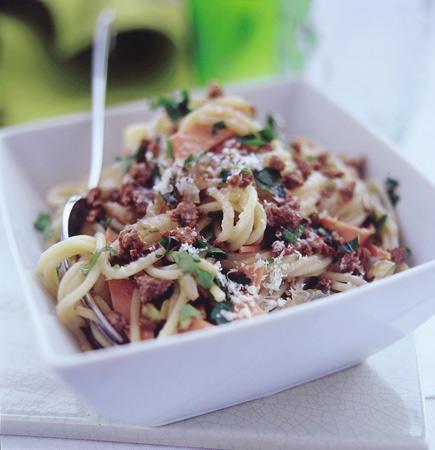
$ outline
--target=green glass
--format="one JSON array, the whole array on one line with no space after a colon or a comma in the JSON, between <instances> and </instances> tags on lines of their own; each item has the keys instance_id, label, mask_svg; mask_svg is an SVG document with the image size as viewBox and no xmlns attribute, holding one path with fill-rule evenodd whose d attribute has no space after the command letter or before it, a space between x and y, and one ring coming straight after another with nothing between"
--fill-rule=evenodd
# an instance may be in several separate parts
<instances>
[{"instance_id":1,"label":"green glass","mask_svg":"<svg viewBox=\"0 0 435 450\"><path fill-rule=\"evenodd\" d=\"M196 47L196 64L198 81L201 85L211 79L216 79L220 81L235 80L256 76L260 77L274 73L279 69L279 46L277 45L279 37L279 0L191 0L191 7L194 26Z\"/></svg>"},{"instance_id":2,"label":"green glass","mask_svg":"<svg viewBox=\"0 0 435 450\"><path fill-rule=\"evenodd\" d=\"M190 0L194 33L196 74L198 83L203 84L212 79L223 81L265 76L278 73L302 71L308 53L315 43L315 36L307 21L311 0Z\"/></svg>"}]
</instances>

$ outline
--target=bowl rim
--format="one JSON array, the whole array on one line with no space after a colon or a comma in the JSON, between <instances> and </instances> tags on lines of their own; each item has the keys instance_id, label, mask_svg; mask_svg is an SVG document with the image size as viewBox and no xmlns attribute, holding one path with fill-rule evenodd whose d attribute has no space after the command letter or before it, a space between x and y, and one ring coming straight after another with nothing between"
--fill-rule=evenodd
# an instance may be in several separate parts
<instances>
[{"instance_id":1,"label":"bowl rim","mask_svg":"<svg viewBox=\"0 0 435 450\"><path fill-rule=\"evenodd\" d=\"M346 302L350 298L364 294L369 295L372 290L377 291L424 272L435 269L435 259L412 267L405 271L351 290L324 297L321 301L314 301L277 311L272 314L261 315L252 320L237 321L203 330L199 333L182 333L160 340L156 339L101 349L97 351L82 352L78 350L69 354L56 353L50 343L41 319L41 312L36 303L30 284L27 279L6 204L4 191L0 189L0 210L2 214L7 239L25 296L40 343L40 348L47 362L57 369L89 366L102 361L127 358L138 353L158 351L162 348L185 346L192 341L213 339L223 333L236 333L247 328L261 327L264 321L282 321L291 316L296 316L307 313L313 309L319 310L341 302ZM385 150L403 162L413 175L424 179L435 190L435 184L422 172L403 157L389 140L376 134L362 121L358 119L332 97L309 81L301 77L288 77L284 76L231 84L227 86L233 91L237 89L250 91L262 86L299 85L310 90L331 104L365 132L382 144ZM2 175L2 161L5 151L1 144L4 139L19 134L65 126L90 120L90 111L80 112L11 126L0 130L0 182ZM149 100L141 99L110 107L106 112L106 117L115 117L138 110L149 109ZM191 90L196 93L202 90Z\"/></svg>"}]
</instances>

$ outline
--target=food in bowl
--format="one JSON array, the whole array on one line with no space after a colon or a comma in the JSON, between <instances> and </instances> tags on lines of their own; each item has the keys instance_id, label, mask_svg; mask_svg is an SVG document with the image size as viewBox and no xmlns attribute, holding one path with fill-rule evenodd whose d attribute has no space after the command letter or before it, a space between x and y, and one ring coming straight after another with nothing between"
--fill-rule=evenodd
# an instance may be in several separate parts
<instances>
[{"instance_id":1,"label":"food in bowl","mask_svg":"<svg viewBox=\"0 0 435 450\"><path fill-rule=\"evenodd\" d=\"M44 285L57 301L57 316L72 332L84 351L110 345L95 325L97 319L93 311L80 301L89 292L112 326L130 342L151 339L163 339L174 334L203 329L272 312L357 287L406 269L406 249L400 245L398 227L394 206L398 199L396 181L388 178L386 191L365 176L365 160L336 156L307 138L295 137L287 142L279 119L269 115L262 125L255 119L255 107L242 98L225 96L219 86L212 84L205 98L191 99L187 92L157 100L154 105L162 109L150 123L131 126L125 133L125 154L104 171L100 186L86 193L87 212L81 234L60 242L60 219L64 203L71 194L85 191L83 182L54 187L48 194L48 202L54 211L52 217L42 213L35 222L36 229L45 235L49 247L40 257L38 271ZM60 277L58 267L67 257L72 264L64 276Z\"/></svg>"}]
</instances>

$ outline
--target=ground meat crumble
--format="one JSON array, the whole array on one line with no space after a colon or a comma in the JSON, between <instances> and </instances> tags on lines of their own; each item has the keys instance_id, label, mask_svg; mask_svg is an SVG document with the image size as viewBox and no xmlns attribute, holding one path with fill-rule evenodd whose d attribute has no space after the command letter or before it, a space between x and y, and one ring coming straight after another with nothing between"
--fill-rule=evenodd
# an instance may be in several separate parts
<instances>
[{"instance_id":1,"label":"ground meat crumble","mask_svg":"<svg viewBox=\"0 0 435 450\"><path fill-rule=\"evenodd\" d=\"M227 180L227 184L232 187L236 187L243 188L253 183L254 179L252 172L248 171L241 171L240 173L229 176Z\"/></svg>"},{"instance_id":2,"label":"ground meat crumble","mask_svg":"<svg viewBox=\"0 0 435 450\"><path fill-rule=\"evenodd\" d=\"M396 263L401 263L405 262L407 256L407 252L405 248L401 247L397 247L390 250L391 258L392 261Z\"/></svg>"},{"instance_id":3,"label":"ground meat crumble","mask_svg":"<svg viewBox=\"0 0 435 450\"><path fill-rule=\"evenodd\" d=\"M179 227L172 230L167 231L161 234L163 238L171 237L178 241L179 243L194 244L198 238L198 233L193 228L189 227Z\"/></svg>"},{"instance_id":4,"label":"ground meat crumble","mask_svg":"<svg viewBox=\"0 0 435 450\"><path fill-rule=\"evenodd\" d=\"M267 224L272 227L282 226L286 226L293 229L300 225L303 219L299 212L299 203L294 197L288 196L284 204L280 205L272 203L266 203L264 205L267 218Z\"/></svg>"},{"instance_id":5,"label":"ground meat crumble","mask_svg":"<svg viewBox=\"0 0 435 450\"><path fill-rule=\"evenodd\" d=\"M124 206L131 208L136 214L136 215L141 216L145 215L148 207L154 200L155 194L151 189L142 187L137 184L133 182L128 182L123 185L119 194L119 203Z\"/></svg>"},{"instance_id":6,"label":"ground meat crumble","mask_svg":"<svg viewBox=\"0 0 435 450\"><path fill-rule=\"evenodd\" d=\"M134 277L135 283L137 288L140 301L143 304L151 302L160 298L168 291L172 284L170 280L159 279L152 277L145 273L143 273Z\"/></svg>"},{"instance_id":7,"label":"ground meat crumble","mask_svg":"<svg viewBox=\"0 0 435 450\"><path fill-rule=\"evenodd\" d=\"M275 155L273 155L270 159L269 163L269 167L278 171L283 171L285 167L285 164L283 160L277 156Z\"/></svg>"},{"instance_id":8,"label":"ground meat crumble","mask_svg":"<svg viewBox=\"0 0 435 450\"><path fill-rule=\"evenodd\" d=\"M354 252L350 253L346 253L334 263L331 266L329 270L344 273L349 273L351 274L365 276L368 272L370 268L371 264L370 252L367 248L361 247Z\"/></svg>"},{"instance_id":9,"label":"ground meat crumble","mask_svg":"<svg viewBox=\"0 0 435 450\"><path fill-rule=\"evenodd\" d=\"M195 204L182 201L177 206L172 212L172 216L181 226L186 227L186 226L190 227L194 227L198 221L199 215L199 211Z\"/></svg>"},{"instance_id":10,"label":"ground meat crumble","mask_svg":"<svg viewBox=\"0 0 435 450\"><path fill-rule=\"evenodd\" d=\"M145 250L146 246L144 242L140 237L138 231L131 225L124 228L120 233L118 238L120 246L120 252L119 257L124 260L135 260L139 257L142 256Z\"/></svg>"},{"instance_id":11,"label":"ground meat crumble","mask_svg":"<svg viewBox=\"0 0 435 450\"><path fill-rule=\"evenodd\" d=\"M91 223L95 223L99 221L104 220L106 213L105 214L104 202L102 198L102 192L100 188L97 187L90 190L87 194L85 199L86 203L89 208L88 212L86 216L86 222Z\"/></svg>"}]
</instances>

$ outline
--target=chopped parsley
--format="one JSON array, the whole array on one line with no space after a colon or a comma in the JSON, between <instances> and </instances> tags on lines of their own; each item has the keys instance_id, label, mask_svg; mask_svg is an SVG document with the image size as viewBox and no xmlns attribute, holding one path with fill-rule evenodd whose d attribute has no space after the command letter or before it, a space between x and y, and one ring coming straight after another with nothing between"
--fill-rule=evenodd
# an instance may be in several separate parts
<instances>
[{"instance_id":1,"label":"chopped parsley","mask_svg":"<svg viewBox=\"0 0 435 450\"><path fill-rule=\"evenodd\" d=\"M231 174L231 169L224 168L222 169L221 170L220 175L223 183L225 183Z\"/></svg>"},{"instance_id":2,"label":"chopped parsley","mask_svg":"<svg viewBox=\"0 0 435 450\"><path fill-rule=\"evenodd\" d=\"M157 179L160 178L161 174L160 173L160 169L158 164L154 162L152 165L151 179L150 182L152 186L155 184Z\"/></svg>"},{"instance_id":3,"label":"chopped parsley","mask_svg":"<svg viewBox=\"0 0 435 450\"><path fill-rule=\"evenodd\" d=\"M166 155L168 159L174 160L173 145L172 143L168 138L167 142L166 151Z\"/></svg>"},{"instance_id":4,"label":"chopped parsley","mask_svg":"<svg viewBox=\"0 0 435 450\"><path fill-rule=\"evenodd\" d=\"M302 224L297 227L297 228L293 230L289 230L287 229L283 231L282 236L283 239L290 244L294 244L303 234L305 228L306 227Z\"/></svg>"},{"instance_id":5,"label":"chopped parsley","mask_svg":"<svg viewBox=\"0 0 435 450\"><path fill-rule=\"evenodd\" d=\"M249 285L253 282L252 281L244 272L240 271L232 271L227 274L227 278L232 281L239 284L244 285Z\"/></svg>"},{"instance_id":6,"label":"chopped parsley","mask_svg":"<svg viewBox=\"0 0 435 450\"><path fill-rule=\"evenodd\" d=\"M184 167L192 166L194 164L206 153L202 153L200 154L192 154L188 155L184 162Z\"/></svg>"},{"instance_id":7,"label":"chopped parsley","mask_svg":"<svg viewBox=\"0 0 435 450\"><path fill-rule=\"evenodd\" d=\"M369 216L369 218L371 222L374 226L376 231L376 234L379 234L386 222L388 218L388 215L386 214L381 215L380 217L377 215L375 210L372 210Z\"/></svg>"},{"instance_id":8,"label":"chopped parsley","mask_svg":"<svg viewBox=\"0 0 435 450\"><path fill-rule=\"evenodd\" d=\"M270 142L278 137L278 135L276 131L276 121L273 116L269 114L266 119L267 124L265 128L259 132L260 136L262 137L264 141L269 142Z\"/></svg>"},{"instance_id":9,"label":"chopped parsley","mask_svg":"<svg viewBox=\"0 0 435 450\"><path fill-rule=\"evenodd\" d=\"M281 181L281 176L279 171L275 169L270 168L266 168L261 170L256 170L253 172L256 183L258 188L266 191L270 193L275 196L283 198L287 195L284 187Z\"/></svg>"},{"instance_id":10,"label":"chopped parsley","mask_svg":"<svg viewBox=\"0 0 435 450\"><path fill-rule=\"evenodd\" d=\"M112 218L107 218L103 221L102 225L105 230L106 230L110 227L112 220Z\"/></svg>"},{"instance_id":11,"label":"chopped parsley","mask_svg":"<svg viewBox=\"0 0 435 450\"><path fill-rule=\"evenodd\" d=\"M222 119L221 121L215 122L212 126L211 131L212 135L214 135L218 134L220 130L226 129L227 127L224 121Z\"/></svg>"},{"instance_id":12,"label":"chopped parsley","mask_svg":"<svg viewBox=\"0 0 435 450\"><path fill-rule=\"evenodd\" d=\"M196 247L202 249L206 248L208 244L208 240L202 236L198 238L196 242Z\"/></svg>"},{"instance_id":13,"label":"chopped parsley","mask_svg":"<svg viewBox=\"0 0 435 450\"><path fill-rule=\"evenodd\" d=\"M49 214L45 213L39 213L36 219L33 224L35 230L39 232L43 237L46 241L47 240L53 235L54 231L52 227L51 226L51 219Z\"/></svg>"},{"instance_id":14,"label":"chopped parsley","mask_svg":"<svg viewBox=\"0 0 435 450\"><path fill-rule=\"evenodd\" d=\"M161 314L159 310L151 303L147 303L142 309L142 314L154 321L158 321L161 320Z\"/></svg>"},{"instance_id":15,"label":"chopped parsley","mask_svg":"<svg viewBox=\"0 0 435 450\"><path fill-rule=\"evenodd\" d=\"M185 251L177 251L172 254L175 262L182 271L186 274L192 274L195 278L198 284L204 288L209 289L212 287L213 275L210 273L200 268L199 265L200 259L197 257L192 255Z\"/></svg>"},{"instance_id":16,"label":"chopped parsley","mask_svg":"<svg viewBox=\"0 0 435 450\"><path fill-rule=\"evenodd\" d=\"M115 254L117 254L117 252L113 247L109 246L105 246L100 249L97 250L92 256L88 263L84 265L81 269L82 275L87 276L92 269L93 269L102 253L105 252L109 252Z\"/></svg>"},{"instance_id":17,"label":"chopped parsley","mask_svg":"<svg viewBox=\"0 0 435 450\"><path fill-rule=\"evenodd\" d=\"M346 242L345 243L341 245L341 249L345 252L348 253L352 253L356 251L359 247L360 243L359 236L357 236L357 237L350 241Z\"/></svg>"},{"instance_id":18,"label":"chopped parsley","mask_svg":"<svg viewBox=\"0 0 435 450\"><path fill-rule=\"evenodd\" d=\"M201 314L199 310L194 307L190 304L186 304L182 306L182 307L179 314L179 324L181 328L186 328L189 326L192 319L201 317Z\"/></svg>"},{"instance_id":19,"label":"chopped parsley","mask_svg":"<svg viewBox=\"0 0 435 450\"><path fill-rule=\"evenodd\" d=\"M160 245L164 248L166 252L168 252L177 246L179 243L176 239L170 236L163 238L159 241Z\"/></svg>"},{"instance_id":20,"label":"chopped parsley","mask_svg":"<svg viewBox=\"0 0 435 450\"><path fill-rule=\"evenodd\" d=\"M247 145L259 147L266 145L278 137L277 133L275 129L276 123L272 116L269 115L267 118L267 123L266 127L261 130L247 134L247 135L239 136L235 139Z\"/></svg>"},{"instance_id":21,"label":"chopped parsley","mask_svg":"<svg viewBox=\"0 0 435 450\"><path fill-rule=\"evenodd\" d=\"M221 249L217 247L210 247L207 252L205 257L209 257L214 258L218 260L223 260L228 258L226 252Z\"/></svg>"},{"instance_id":22,"label":"chopped parsley","mask_svg":"<svg viewBox=\"0 0 435 450\"><path fill-rule=\"evenodd\" d=\"M385 182L386 191L391 202L394 207L397 204L400 199L400 197L397 193L397 189L399 185L399 182L395 179L388 177Z\"/></svg>"},{"instance_id":23,"label":"chopped parsley","mask_svg":"<svg viewBox=\"0 0 435 450\"><path fill-rule=\"evenodd\" d=\"M177 122L191 111L189 107L189 95L186 90L182 90L177 98L171 97L161 97L152 102L151 106L154 108L163 107L166 113L173 122Z\"/></svg>"},{"instance_id":24,"label":"chopped parsley","mask_svg":"<svg viewBox=\"0 0 435 450\"><path fill-rule=\"evenodd\" d=\"M213 236L212 230L208 229L205 234L204 236L200 236L197 240L195 245L196 245L197 248L203 249L207 247L209 242Z\"/></svg>"},{"instance_id":25,"label":"chopped parsley","mask_svg":"<svg viewBox=\"0 0 435 450\"><path fill-rule=\"evenodd\" d=\"M136 162L140 161L144 161L145 153L146 149L141 143L134 154L127 155L121 156L116 157L115 160L120 163L120 166L123 171L123 172L127 172L130 168L133 163Z\"/></svg>"},{"instance_id":26,"label":"chopped parsley","mask_svg":"<svg viewBox=\"0 0 435 450\"><path fill-rule=\"evenodd\" d=\"M217 303L212 310L210 314L210 317L212 321L218 325L221 324L227 323L228 321L225 317L221 315L222 310L228 311L232 311L231 303L227 301Z\"/></svg>"}]
</instances>

